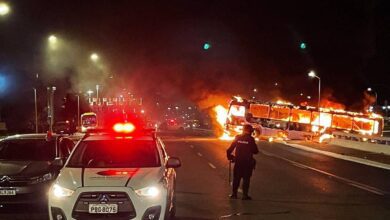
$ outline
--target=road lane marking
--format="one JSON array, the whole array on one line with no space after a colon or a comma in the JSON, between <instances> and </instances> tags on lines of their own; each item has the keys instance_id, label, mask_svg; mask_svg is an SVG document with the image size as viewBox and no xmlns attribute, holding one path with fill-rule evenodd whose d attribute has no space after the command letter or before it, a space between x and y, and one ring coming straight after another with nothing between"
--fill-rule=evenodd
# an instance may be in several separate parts
<instances>
[{"instance_id":1,"label":"road lane marking","mask_svg":"<svg viewBox=\"0 0 390 220\"><path fill-rule=\"evenodd\" d=\"M214 169L216 169L216 165L215 167L212 163L208 162L209 166Z\"/></svg>"},{"instance_id":2,"label":"road lane marking","mask_svg":"<svg viewBox=\"0 0 390 220\"><path fill-rule=\"evenodd\" d=\"M294 163L296 162L292 163L292 165L293 165L300 168L304 169L308 169L307 168L298 163Z\"/></svg>"},{"instance_id":3,"label":"road lane marking","mask_svg":"<svg viewBox=\"0 0 390 220\"><path fill-rule=\"evenodd\" d=\"M194 145L189 145L189 147L193 149L194 147Z\"/></svg>"},{"instance_id":4,"label":"road lane marking","mask_svg":"<svg viewBox=\"0 0 390 220\"><path fill-rule=\"evenodd\" d=\"M300 168L307 169L320 173L338 180L347 184L354 187L370 192L375 194L380 195L390 194L390 192L384 191L380 189L361 183L342 177L336 175L316 168L308 166L286 158L261 150L261 152L265 155L283 160L291 164Z\"/></svg>"},{"instance_id":5,"label":"road lane marking","mask_svg":"<svg viewBox=\"0 0 390 220\"><path fill-rule=\"evenodd\" d=\"M197 152L197 155L201 157L204 156L199 152Z\"/></svg>"},{"instance_id":6,"label":"road lane marking","mask_svg":"<svg viewBox=\"0 0 390 220\"><path fill-rule=\"evenodd\" d=\"M299 144L285 143L286 142L282 143L281 144L289 146L298 149L314 153L316 153L324 155L335 158L344 160L361 164L369 166L383 169L390 170L390 165L382 163L375 161L365 159L352 156L343 155L327 151L320 150L308 147Z\"/></svg>"}]
</instances>

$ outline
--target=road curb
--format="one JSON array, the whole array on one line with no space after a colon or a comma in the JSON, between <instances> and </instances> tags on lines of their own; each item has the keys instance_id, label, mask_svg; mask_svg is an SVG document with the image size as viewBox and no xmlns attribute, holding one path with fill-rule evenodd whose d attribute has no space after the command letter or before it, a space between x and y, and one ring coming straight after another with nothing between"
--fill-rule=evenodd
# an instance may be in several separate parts
<instances>
[{"instance_id":1,"label":"road curb","mask_svg":"<svg viewBox=\"0 0 390 220\"><path fill-rule=\"evenodd\" d=\"M390 165L388 164L382 163L375 161L365 159L356 157L343 155L327 151L320 150L305 146L298 144L293 144L285 142L282 142L282 144L292 147L310 152L316 153L324 155L335 158L344 160L361 164L374 167L383 169L390 170Z\"/></svg>"}]
</instances>

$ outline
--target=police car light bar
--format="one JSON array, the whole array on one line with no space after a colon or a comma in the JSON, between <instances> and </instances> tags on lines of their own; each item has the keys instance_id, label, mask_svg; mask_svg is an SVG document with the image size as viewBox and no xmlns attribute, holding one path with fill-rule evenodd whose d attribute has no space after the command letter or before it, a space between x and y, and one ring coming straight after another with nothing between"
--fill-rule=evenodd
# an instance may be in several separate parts
<instances>
[{"instance_id":1,"label":"police car light bar","mask_svg":"<svg viewBox=\"0 0 390 220\"><path fill-rule=\"evenodd\" d=\"M130 133L134 131L135 130L135 126L131 123L117 123L113 126L113 130L118 133Z\"/></svg>"}]
</instances>

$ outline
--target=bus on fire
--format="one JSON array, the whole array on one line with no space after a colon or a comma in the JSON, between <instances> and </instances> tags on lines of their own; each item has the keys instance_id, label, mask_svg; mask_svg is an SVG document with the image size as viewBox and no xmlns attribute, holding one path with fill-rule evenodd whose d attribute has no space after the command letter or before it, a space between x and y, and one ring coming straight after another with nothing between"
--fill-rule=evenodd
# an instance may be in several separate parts
<instances>
[{"instance_id":1,"label":"bus on fire","mask_svg":"<svg viewBox=\"0 0 390 220\"><path fill-rule=\"evenodd\" d=\"M306 106L295 106L290 103L276 102L278 103L252 101L236 97L229 103L228 115L225 126L226 133L231 136L241 133L244 124L251 124L255 129L256 136L283 136L289 139L303 139L316 134L329 133L336 130L365 135L381 136L383 128L383 118L379 115L372 113L362 113L326 108L320 108L319 112L317 108Z\"/></svg>"}]
</instances>

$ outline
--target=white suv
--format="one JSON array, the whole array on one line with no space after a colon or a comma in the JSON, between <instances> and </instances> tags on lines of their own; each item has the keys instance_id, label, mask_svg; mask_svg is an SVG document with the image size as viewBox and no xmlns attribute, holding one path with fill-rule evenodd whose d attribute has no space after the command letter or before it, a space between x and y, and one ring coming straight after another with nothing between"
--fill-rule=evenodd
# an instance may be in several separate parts
<instances>
[{"instance_id":1,"label":"white suv","mask_svg":"<svg viewBox=\"0 0 390 220\"><path fill-rule=\"evenodd\" d=\"M114 127L117 132L106 132L88 133L77 145L50 190L49 197L49 212L51 220L94 219L127 220L131 219L148 220L167 219L175 216L175 187L176 173L174 169L181 166L179 158L168 157L162 141L149 131L136 131L133 125L123 124Z\"/></svg>"}]
</instances>

